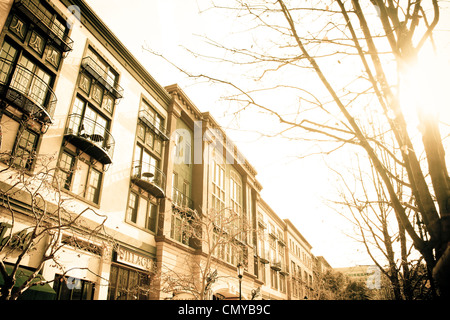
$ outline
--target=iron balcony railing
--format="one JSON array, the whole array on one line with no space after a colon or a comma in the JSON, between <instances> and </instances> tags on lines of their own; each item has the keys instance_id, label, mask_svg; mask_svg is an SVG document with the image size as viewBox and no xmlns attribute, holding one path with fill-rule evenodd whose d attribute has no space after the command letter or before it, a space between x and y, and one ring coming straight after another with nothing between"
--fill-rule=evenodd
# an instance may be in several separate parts
<instances>
[{"instance_id":1,"label":"iron balcony railing","mask_svg":"<svg viewBox=\"0 0 450 320\"><path fill-rule=\"evenodd\" d=\"M22 66L16 65L11 61L1 58L0 61L0 92L6 99L24 112L33 116L45 122L52 122L53 117L57 102L57 98L49 84L44 81L34 73ZM12 72L12 78L10 76Z\"/></svg>"},{"instance_id":2,"label":"iron balcony railing","mask_svg":"<svg viewBox=\"0 0 450 320\"><path fill-rule=\"evenodd\" d=\"M166 177L164 173L154 165L146 163L139 161L134 161L132 169L132 181L137 185L153 195L158 198L165 198L165 193Z\"/></svg>"},{"instance_id":3,"label":"iron balcony railing","mask_svg":"<svg viewBox=\"0 0 450 320\"><path fill-rule=\"evenodd\" d=\"M172 200L174 204L181 207L185 207L190 209L194 209L193 203L192 199L185 195L184 193L177 189L173 187L172 190Z\"/></svg>"},{"instance_id":4,"label":"iron balcony railing","mask_svg":"<svg viewBox=\"0 0 450 320\"><path fill-rule=\"evenodd\" d=\"M167 141L169 140L169 135L165 127L161 122L157 121L157 119L146 110L140 110L139 115L139 119L146 125L154 131L162 140Z\"/></svg>"},{"instance_id":5,"label":"iron balcony railing","mask_svg":"<svg viewBox=\"0 0 450 320\"><path fill-rule=\"evenodd\" d=\"M78 114L70 114L68 120L68 125L65 131L65 136L70 142L81 150L92 156L103 164L111 164L114 151L115 142L113 137L109 131L106 128L95 121L88 118L85 118Z\"/></svg>"},{"instance_id":6,"label":"iron balcony railing","mask_svg":"<svg viewBox=\"0 0 450 320\"><path fill-rule=\"evenodd\" d=\"M71 51L73 48L73 41L67 34L66 29L61 26L60 24L56 24L53 20L53 15L51 16L45 12L37 5L37 1L27 0L15 0L16 8L24 14L43 31L65 52Z\"/></svg>"},{"instance_id":7,"label":"iron balcony railing","mask_svg":"<svg viewBox=\"0 0 450 320\"><path fill-rule=\"evenodd\" d=\"M112 94L115 99L121 99L123 96L123 88L118 84L114 78L103 69L89 56L83 58L81 64L82 68L86 70L90 75L94 77L96 81L100 83L106 90Z\"/></svg>"}]
</instances>

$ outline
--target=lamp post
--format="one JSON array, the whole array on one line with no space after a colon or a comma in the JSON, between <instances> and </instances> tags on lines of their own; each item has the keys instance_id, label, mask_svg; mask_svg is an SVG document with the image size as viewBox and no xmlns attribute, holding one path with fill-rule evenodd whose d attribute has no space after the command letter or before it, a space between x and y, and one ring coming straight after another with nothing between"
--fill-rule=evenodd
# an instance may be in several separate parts
<instances>
[{"instance_id":1,"label":"lamp post","mask_svg":"<svg viewBox=\"0 0 450 320\"><path fill-rule=\"evenodd\" d=\"M242 276L243 278L244 269L244 265L240 263L237 266L237 272L239 280L239 300L242 300L241 290Z\"/></svg>"}]
</instances>

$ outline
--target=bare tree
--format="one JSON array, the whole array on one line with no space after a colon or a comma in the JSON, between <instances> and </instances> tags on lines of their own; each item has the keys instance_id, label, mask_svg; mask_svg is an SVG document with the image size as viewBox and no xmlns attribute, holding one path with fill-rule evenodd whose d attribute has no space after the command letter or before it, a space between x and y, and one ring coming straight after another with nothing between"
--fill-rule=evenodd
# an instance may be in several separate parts
<instances>
[{"instance_id":1,"label":"bare tree","mask_svg":"<svg viewBox=\"0 0 450 320\"><path fill-rule=\"evenodd\" d=\"M69 247L82 248L76 239L83 238L82 250L101 250L113 244L113 240L107 234L105 228L106 217L98 214L90 208L86 208L78 212L71 211L69 204L71 197L66 197L61 190L58 170L54 165L54 157L34 154L26 156L13 156L11 152L5 152L0 156L5 164L0 172L3 179L0 188L2 219L0 226L0 276L3 281L0 292L0 300L16 300L28 290L34 286L45 285L55 280L46 280L39 275L45 263L50 263L60 269L64 278L69 270L59 262L58 255L63 248ZM21 267L32 254L34 258L34 270L26 275L22 275ZM36 162L36 167L32 172L17 165L18 161L28 162L32 160ZM19 278L25 278L21 283L17 282ZM95 252L101 254L104 252Z\"/></svg>"},{"instance_id":2,"label":"bare tree","mask_svg":"<svg viewBox=\"0 0 450 320\"><path fill-rule=\"evenodd\" d=\"M413 254L412 245L406 236L405 231L390 205L384 186L377 173L369 166L362 166L359 159L352 172L346 175L336 170L336 174L339 178L341 189L340 194L341 200L334 201L332 206L340 214L348 218L355 228L354 233L351 237L362 243L373 262L379 268L389 281L393 294L393 298L397 300L408 299L413 299L413 284L415 276L411 269L415 267L415 263L420 264L420 258L417 262L418 256ZM403 185L400 181L397 185L397 192L402 198L407 195L402 191ZM415 212L409 208L408 217L413 221L415 217ZM363 167L370 167L372 172L363 172ZM397 174L397 179L401 181L401 174ZM408 201L401 201L408 206ZM396 172L390 168L389 172ZM419 284L425 286L424 281ZM342 211L342 207L347 208ZM416 223L420 229L420 224Z\"/></svg>"},{"instance_id":3,"label":"bare tree","mask_svg":"<svg viewBox=\"0 0 450 320\"><path fill-rule=\"evenodd\" d=\"M175 297L176 293L187 293L196 300L205 300L210 299L211 289L214 283L229 276L220 273L219 268L220 260L236 265L241 263L248 268L248 255L246 241L247 235L253 230L244 218L245 215L241 215L228 208L203 210L203 214L188 208L173 206L171 237L191 246L193 253L177 258L181 259L178 269L171 265L162 265L157 276L161 282L160 290L166 293L172 293ZM174 214L178 219L173 219Z\"/></svg>"},{"instance_id":4,"label":"bare tree","mask_svg":"<svg viewBox=\"0 0 450 320\"><path fill-rule=\"evenodd\" d=\"M226 97L239 106L233 111L237 114L254 107L274 117L280 124L277 128L279 135L316 143L328 154L337 150L358 150L366 155L383 185L389 204L415 248L424 258L442 297L449 295L450 275L450 185L439 118L436 113L427 112L434 106L424 105L416 111L419 130L407 125L413 105L402 105L402 92L405 76L413 69L426 45L436 45L433 36L440 17L442 3L435 1L406 1L373 0L369 2L351 1L251 1L237 0L233 2L214 1L212 7L233 17L234 21L242 20L248 27L238 35L246 40L235 44L227 39L215 41L207 39L217 52L208 55L193 51L197 57L202 56L210 61L227 65L227 75L217 75L180 68L188 76L227 86L232 93ZM396 188L399 179L384 164L385 151L405 172L403 191L413 198L406 203ZM425 103L420 97L421 90L435 75L425 72L422 87L408 93L415 101ZM373 120L381 130L376 136L370 129ZM232 67L237 67L241 76L231 74ZM421 224L419 229L415 223L418 218ZM246 83L243 75L253 81ZM426 103L437 103L429 99L425 99ZM415 215L409 215L411 208Z\"/></svg>"}]
</instances>

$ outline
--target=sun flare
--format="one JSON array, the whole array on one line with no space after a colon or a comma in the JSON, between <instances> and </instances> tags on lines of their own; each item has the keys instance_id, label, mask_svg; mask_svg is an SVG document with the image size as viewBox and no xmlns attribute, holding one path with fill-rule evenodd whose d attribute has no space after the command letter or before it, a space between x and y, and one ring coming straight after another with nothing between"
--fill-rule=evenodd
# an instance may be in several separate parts
<instances>
[{"instance_id":1,"label":"sun flare","mask_svg":"<svg viewBox=\"0 0 450 320\"><path fill-rule=\"evenodd\" d=\"M401 106L406 117L415 117L419 114L433 115L438 117L443 121L450 122L450 58L429 53L431 54L425 54L419 57L417 63L408 66L400 75L400 81L399 85L400 91L400 100Z\"/></svg>"}]
</instances>

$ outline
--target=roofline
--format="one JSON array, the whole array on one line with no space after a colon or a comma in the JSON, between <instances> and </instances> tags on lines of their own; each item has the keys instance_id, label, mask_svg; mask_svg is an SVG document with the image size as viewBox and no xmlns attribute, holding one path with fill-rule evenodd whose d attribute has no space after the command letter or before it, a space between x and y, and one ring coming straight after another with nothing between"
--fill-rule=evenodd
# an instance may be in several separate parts
<instances>
[{"instance_id":1,"label":"roofline","mask_svg":"<svg viewBox=\"0 0 450 320\"><path fill-rule=\"evenodd\" d=\"M181 101L188 106L193 113L201 120L205 121L211 126L216 129L220 130L224 138L228 139L228 136L225 131L215 119L210 112L201 112L197 107L178 84L173 84L165 87L165 90L172 94L176 93ZM233 156L235 151L241 155L244 159L243 167L254 177L257 175L257 171L243 155L243 154L237 147L233 141L233 146L236 150L228 150L229 152L233 151ZM259 182L255 179L255 186L261 191L262 187Z\"/></svg>"},{"instance_id":2,"label":"roofline","mask_svg":"<svg viewBox=\"0 0 450 320\"><path fill-rule=\"evenodd\" d=\"M286 222L273 210L265 200L261 197L258 201L259 205L260 204L272 214L278 221L283 227L284 230L285 228Z\"/></svg>"},{"instance_id":3,"label":"roofline","mask_svg":"<svg viewBox=\"0 0 450 320\"><path fill-rule=\"evenodd\" d=\"M306 239L289 219L284 219L284 220L288 226L289 225L290 227L295 233L297 235L308 245L310 251L312 249L312 245L310 244L309 243Z\"/></svg>"},{"instance_id":4,"label":"roofline","mask_svg":"<svg viewBox=\"0 0 450 320\"><path fill-rule=\"evenodd\" d=\"M134 77L138 76L139 80L143 80L148 87L152 89L151 93L155 99L167 105L169 105L172 98L162 85L157 82L146 69L117 37L103 21L84 0L60 0L61 3L67 7L74 5L79 6L82 17L81 22L100 42L107 41L107 45L104 45L105 49L109 51L120 63L124 68L130 72ZM92 31L98 31L96 33ZM101 36L104 39L100 39ZM94 30L91 29L92 26Z\"/></svg>"}]
</instances>

